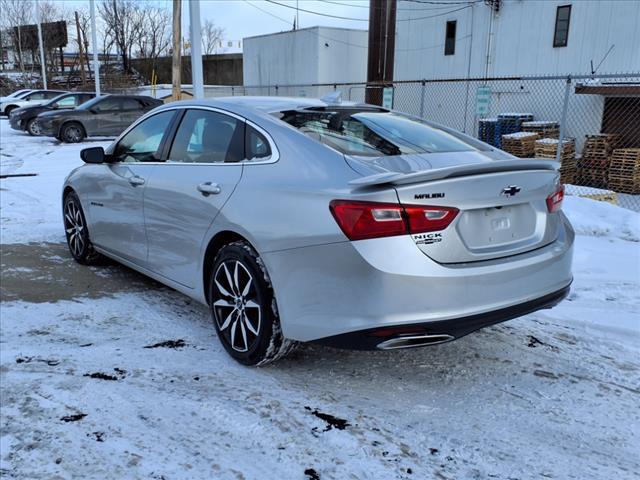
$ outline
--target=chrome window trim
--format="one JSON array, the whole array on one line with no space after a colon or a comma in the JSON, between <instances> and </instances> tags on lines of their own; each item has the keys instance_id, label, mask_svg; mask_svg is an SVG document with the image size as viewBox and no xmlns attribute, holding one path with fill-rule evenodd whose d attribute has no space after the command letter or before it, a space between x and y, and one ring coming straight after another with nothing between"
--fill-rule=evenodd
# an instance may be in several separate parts
<instances>
[{"instance_id":1,"label":"chrome window trim","mask_svg":"<svg viewBox=\"0 0 640 480\"><path fill-rule=\"evenodd\" d=\"M151 112L141 117L133 123L115 139L112 145L114 149L108 148L112 152L117 146L121 139L140 123L153 116L168 111L194 109L206 110L230 116L251 126L265 136L271 148L271 156L268 160L252 161L249 159L244 159L238 162L209 162L205 163L171 162L113 162L116 163L154 165L185 165L190 166L197 165L220 166L255 165L260 165L276 163L280 158L280 153L271 135L263 128L251 121L233 112L215 107L196 105L185 106L181 105L168 107L156 112Z\"/></svg>"}]
</instances>

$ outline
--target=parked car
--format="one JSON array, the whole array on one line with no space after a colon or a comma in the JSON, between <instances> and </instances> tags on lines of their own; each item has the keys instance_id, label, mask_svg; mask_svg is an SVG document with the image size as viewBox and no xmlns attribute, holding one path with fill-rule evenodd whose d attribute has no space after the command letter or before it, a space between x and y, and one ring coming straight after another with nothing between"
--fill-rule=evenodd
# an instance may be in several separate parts
<instances>
[{"instance_id":1,"label":"parked car","mask_svg":"<svg viewBox=\"0 0 640 480\"><path fill-rule=\"evenodd\" d=\"M163 104L163 102L148 96L116 95L104 95L90 100L72 110L42 112L37 117L41 135L53 136L64 142L74 143L79 142L90 136L115 136L119 134L138 118L156 107Z\"/></svg>"},{"instance_id":2,"label":"parked car","mask_svg":"<svg viewBox=\"0 0 640 480\"><path fill-rule=\"evenodd\" d=\"M40 105L20 108L13 110L10 115L10 124L13 129L26 131L31 135L40 135L40 128L36 117L41 113L48 111L55 111L75 108L81 104L95 97L95 93L85 92L73 92L60 95L54 98L48 102Z\"/></svg>"},{"instance_id":3,"label":"parked car","mask_svg":"<svg viewBox=\"0 0 640 480\"><path fill-rule=\"evenodd\" d=\"M23 107L40 105L66 92L61 90L33 90L18 97L13 97L3 98L0 102L0 113L9 116L12 110Z\"/></svg>"},{"instance_id":4,"label":"parked car","mask_svg":"<svg viewBox=\"0 0 640 480\"><path fill-rule=\"evenodd\" d=\"M574 233L561 208L563 193L555 161L519 159L456 131L372 105L332 103L302 98L235 97L171 103L157 109L130 126L105 152L100 146L81 151L85 164L69 174L62 191L64 226L71 255L86 265L104 254L210 306L213 322L223 346L234 359L251 366L281 358L297 340L357 349L394 349L436 344L459 338L475 330L557 304L569 293Z\"/></svg>"},{"instance_id":5,"label":"parked car","mask_svg":"<svg viewBox=\"0 0 640 480\"><path fill-rule=\"evenodd\" d=\"M4 102L9 99L21 98L23 96L34 90L28 89L19 89L21 90L17 90L10 94L6 96L1 96L0 99L0 103Z\"/></svg>"}]
</instances>

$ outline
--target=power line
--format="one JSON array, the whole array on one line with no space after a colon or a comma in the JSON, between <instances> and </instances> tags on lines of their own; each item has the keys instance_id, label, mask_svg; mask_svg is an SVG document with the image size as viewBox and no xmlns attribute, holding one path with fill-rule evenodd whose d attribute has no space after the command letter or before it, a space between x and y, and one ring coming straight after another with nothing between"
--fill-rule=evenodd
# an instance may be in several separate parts
<instances>
[{"instance_id":1,"label":"power line","mask_svg":"<svg viewBox=\"0 0 640 480\"><path fill-rule=\"evenodd\" d=\"M368 22L370 20L351 17L338 16L300 8L293 6L280 3L274 0L264 0L267 2L283 7L291 9L298 10L315 15L338 19L354 21ZM464 2L465 6L445 12L428 16L402 19L397 19L397 22L408 21L421 20L439 17L440 16L445 16L458 11L471 7L475 2ZM462 2L458 3L462 5Z\"/></svg>"},{"instance_id":2,"label":"power line","mask_svg":"<svg viewBox=\"0 0 640 480\"><path fill-rule=\"evenodd\" d=\"M269 15L274 18L278 19L290 25L291 27L291 23L287 20L272 13L252 3L251 3L247 0L243 0L245 3Z\"/></svg>"},{"instance_id":3,"label":"power line","mask_svg":"<svg viewBox=\"0 0 640 480\"><path fill-rule=\"evenodd\" d=\"M283 7L295 10L297 10L316 15L321 16L345 20L367 22L368 24L369 20L368 19L364 19L334 15L318 12L296 7L291 5L282 4L273 0L264 0L267 2Z\"/></svg>"},{"instance_id":4,"label":"power line","mask_svg":"<svg viewBox=\"0 0 640 480\"><path fill-rule=\"evenodd\" d=\"M401 19L397 19L398 22L405 21L423 20L443 16L469 8L473 5L471 4L467 4L469 5L452 10L429 16L421 17L409 18Z\"/></svg>"},{"instance_id":5,"label":"power line","mask_svg":"<svg viewBox=\"0 0 640 480\"><path fill-rule=\"evenodd\" d=\"M318 32L307 29L302 29L300 30L296 30L296 32L303 32L316 35L321 38L334 42L346 45L365 49L369 47L366 45L362 45L348 42L324 35L323 35ZM247 4L275 18L280 20L285 23L292 25L289 21L269 12L254 4L249 2L248 0L242 0Z\"/></svg>"},{"instance_id":6,"label":"power line","mask_svg":"<svg viewBox=\"0 0 640 480\"><path fill-rule=\"evenodd\" d=\"M437 6L430 8L396 8L397 11L411 11L415 12L441 10L449 8L453 5L460 3L464 3L469 4L476 3L472 1L466 2L447 2L446 1L447 5L443 5ZM369 5L355 4L351 4L338 1L330 0L316 0L328 4L337 5L347 7L359 8L363 8L370 9Z\"/></svg>"},{"instance_id":7,"label":"power line","mask_svg":"<svg viewBox=\"0 0 640 480\"><path fill-rule=\"evenodd\" d=\"M478 3L483 0L478 0L456 1L447 1L439 0L441 1L433 0L398 0L401 1L416 3L420 4L439 5L448 5L465 4L469 5L471 4Z\"/></svg>"}]
</instances>

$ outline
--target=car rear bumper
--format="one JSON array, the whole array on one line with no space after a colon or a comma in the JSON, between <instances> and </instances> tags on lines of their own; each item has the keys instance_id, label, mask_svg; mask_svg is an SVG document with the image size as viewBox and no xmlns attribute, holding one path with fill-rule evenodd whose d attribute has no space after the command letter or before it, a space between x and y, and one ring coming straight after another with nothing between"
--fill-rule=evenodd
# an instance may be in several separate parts
<instances>
[{"instance_id":1,"label":"car rear bumper","mask_svg":"<svg viewBox=\"0 0 640 480\"><path fill-rule=\"evenodd\" d=\"M541 309L549 309L561 302L570 293L570 285L561 289L534 300L493 311L460 318L407 325L399 327L384 327L347 333L330 337L326 337L315 341L317 343L338 348L364 350L406 348L436 344L457 339L482 328L526 315Z\"/></svg>"},{"instance_id":2,"label":"car rear bumper","mask_svg":"<svg viewBox=\"0 0 640 480\"><path fill-rule=\"evenodd\" d=\"M501 259L454 265L439 264L422 253L409 236L402 236L316 246L262 254L273 283L284 335L294 340L332 342L332 338L356 332L356 336L382 328L419 326L426 331L442 332L445 326L452 337L456 338L484 326L513 318L550 305L564 296L572 280L572 264L574 233L564 214L558 237L553 243L533 251ZM344 347L357 348L360 342L347 338L336 342Z\"/></svg>"}]
</instances>

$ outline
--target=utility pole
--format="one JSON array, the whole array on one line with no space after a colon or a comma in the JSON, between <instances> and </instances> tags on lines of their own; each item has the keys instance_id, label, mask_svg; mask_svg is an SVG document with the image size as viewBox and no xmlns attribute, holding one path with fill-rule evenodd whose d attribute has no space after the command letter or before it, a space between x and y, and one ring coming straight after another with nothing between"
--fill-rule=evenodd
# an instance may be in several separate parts
<instances>
[{"instance_id":1,"label":"utility pole","mask_svg":"<svg viewBox=\"0 0 640 480\"><path fill-rule=\"evenodd\" d=\"M76 10L75 15L77 34L77 39L79 51L79 59L81 78L83 88L86 84L86 74L84 66L84 62L83 45L82 35L80 27L79 16Z\"/></svg>"},{"instance_id":2,"label":"utility pole","mask_svg":"<svg viewBox=\"0 0 640 480\"><path fill-rule=\"evenodd\" d=\"M370 0L369 21L368 44L367 85L365 92L365 102L373 104L382 105L382 92L384 84L393 82L395 50L396 0Z\"/></svg>"},{"instance_id":3,"label":"utility pole","mask_svg":"<svg viewBox=\"0 0 640 480\"><path fill-rule=\"evenodd\" d=\"M90 12L92 31L93 55L95 88L96 96L100 96L100 79L99 64L98 55L97 32L96 24L95 7L95 0L90 0Z\"/></svg>"},{"instance_id":4,"label":"utility pole","mask_svg":"<svg viewBox=\"0 0 640 480\"><path fill-rule=\"evenodd\" d=\"M200 14L200 0L190 0L189 4L190 22L191 61L192 77L193 90L195 99L204 99L203 74L202 49Z\"/></svg>"},{"instance_id":5,"label":"utility pole","mask_svg":"<svg viewBox=\"0 0 640 480\"><path fill-rule=\"evenodd\" d=\"M180 100L181 96L181 25L181 0L173 0L173 44L172 67L172 97L174 101Z\"/></svg>"},{"instance_id":6,"label":"utility pole","mask_svg":"<svg viewBox=\"0 0 640 480\"><path fill-rule=\"evenodd\" d=\"M40 19L39 2L34 2L35 8L35 15L37 26L39 44L40 54L41 68L43 84L43 87L46 91L47 87L46 68L44 50L42 33Z\"/></svg>"}]
</instances>

